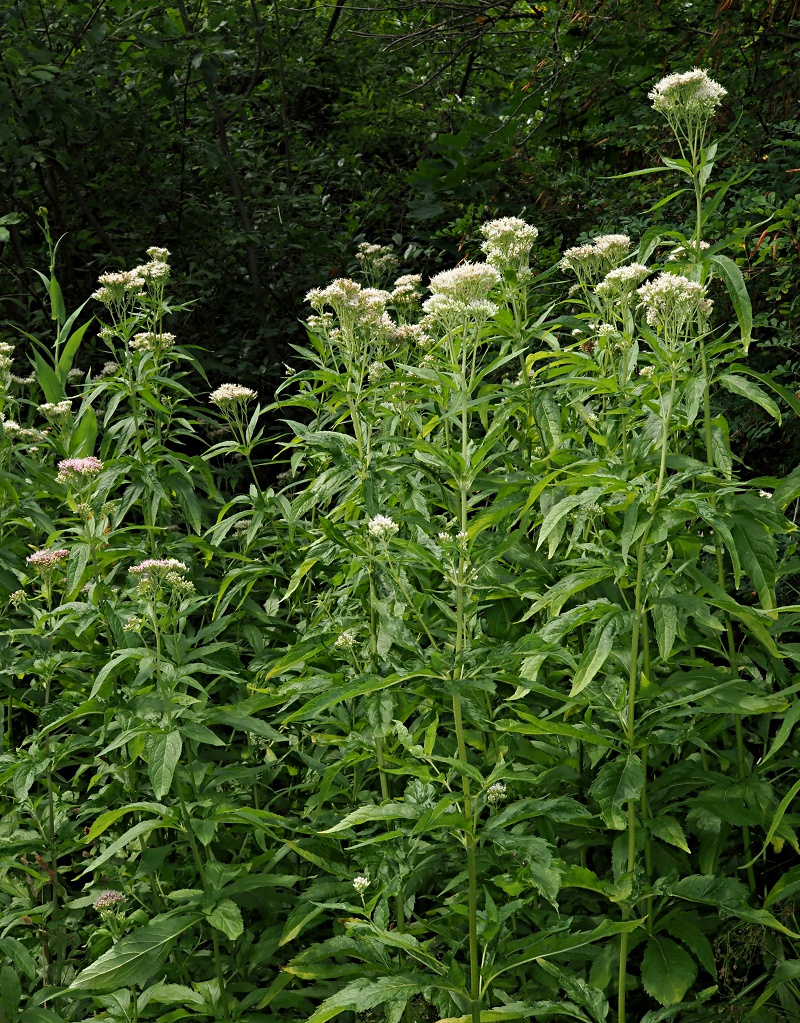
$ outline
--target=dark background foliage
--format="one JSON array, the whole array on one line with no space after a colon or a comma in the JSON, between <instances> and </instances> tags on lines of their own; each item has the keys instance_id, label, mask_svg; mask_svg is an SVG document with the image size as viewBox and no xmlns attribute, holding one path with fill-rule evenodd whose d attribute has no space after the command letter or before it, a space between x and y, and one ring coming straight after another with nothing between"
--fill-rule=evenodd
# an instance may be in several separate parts
<instances>
[{"instance_id":1,"label":"dark background foliage","mask_svg":"<svg viewBox=\"0 0 800 1023\"><path fill-rule=\"evenodd\" d=\"M193 306L181 323L182 340L205 348L204 366L215 379L237 378L269 395L302 331L305 290L350 271L359 240L392 243L410 268L433 270L475 251L476 225L491 215L518 214L540 226L540 264L547 267L558 250L598 230L624 230L636 238L651 222L682 226L685 195L655 210L656 176L612 180L613 175L649 166L665 143L664 127L649 106L646 93L658 76L698 65L708 67L730 92L722 117L722 167L743 180L730 191L711 234L750 224L736 256L749 280L756 313L755 364L793 387L797 368L798 197L800 4L793 0L549 2L468 0L188 1L167 5L147 0L19 0L0 11L0 311L6 328L45 329L48 312L33 268L47 262L35 211L44 204L56 235L64 234L57 270L71 308L86 299L100 271L139 263L148 244L167 245L173 252L175 299ZM727 409L739 453L760 472L787 470L797 438L796 422L775 429L751 410Z\"/></svg>"}]
</instances>

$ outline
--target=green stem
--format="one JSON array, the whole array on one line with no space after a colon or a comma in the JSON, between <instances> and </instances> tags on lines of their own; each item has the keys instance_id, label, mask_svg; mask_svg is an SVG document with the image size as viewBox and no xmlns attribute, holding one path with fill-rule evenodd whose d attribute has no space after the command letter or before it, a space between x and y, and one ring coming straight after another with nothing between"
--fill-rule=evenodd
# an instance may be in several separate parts
<instances>
[{"instance_id":1,"label":"green stem","mask_svg":"<svg viewBox=\"0 0 800 1023\"><path fill-rule=\"evenodd\" d=\"M635 739L635 708L638 667L639 642L642 614L643 595L642 590L644 559L644 554L649 532L648 527L639 542L637 552L637 571L635 589L635 605L632 629L627 708L626 727L626 737L629 753L633 750ZM628 934L624 931L620 937L620 955L618 985L618 1023L625 1023L626 1007ZM627 871L632 883L635 869L636 833L635 802L631 799L628 803L628 832ZM630 905L624 905L622 912L623 920L627 922L631 914Z\"/></svg>"}]
</instances>

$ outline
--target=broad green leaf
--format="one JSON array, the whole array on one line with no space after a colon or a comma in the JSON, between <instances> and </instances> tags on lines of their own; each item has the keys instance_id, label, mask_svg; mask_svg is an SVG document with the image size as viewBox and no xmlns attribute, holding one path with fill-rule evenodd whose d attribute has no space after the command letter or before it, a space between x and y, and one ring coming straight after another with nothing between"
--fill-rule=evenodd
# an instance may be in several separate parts
<instances>
[{"instance_id":1,"label":"broad green leaf","mask_svg":"<svg viewBox=\"0 0 800 1023\"><path fill-rule=\"evenodd\" d=\"M196 917L171 916L156 919L122 938L93 964L79 973L69 987L70 991L89 991L99 994L144 984L153 976L165 959L177 938L195 924Z\"/></svg>"},{"instance_id":2,"label":"broad green leaf","mask_svg":"<svg viewBox=\"0 0 800 1023\"><path fill-rule=\"evenodd\" d=\"M800 700L796 700L786 713L767 754L758 762L760 767L773 757L782 747L793 733L794 728L800 718Z\"/></svg>"},{"instance_id":3,"label":"broad green leaf","mask_svg":"<svg viewBox=\"0 0 800 1023\"><path fill-rule=\"evenodd\" d=\"M174 773L182 751L182 739L179 731L173 730L168 733L156 736L153 742L148 755L148 772L156 799L161 801L171 788Z\"/></svg>"},{"instance_id":4,"label":"broad green leaf","mask_svg":"<svg viewBox=\"0 0 800 1023\"><path fill-rule=\"evenodd\" d=\"M775 594L777 553L774 535L756 518L747 514L746 510L738 508L732 524L732 534L741 563L756 589L762 608L769 610L775 609Z\"/></svg>"},{"instance_id":5,"label":"broad green leaf","mask_svg":"<svg viewBox=\"0 0 800 1023\"><path fill-rule=\"evenodd\" d=\"M584 726L580 727L566 724L554 719L541 719L522 713L524 720L520 722L513 722L497 721L495 725L497 731L536 736L543 735L558 735L575 739L599 746L612 747L615 742L600 731L595 731Z\"/></svg>"},{"instance_id":6,"label":"broad green leaf","mask_svg":"<svg viewBox=\"0 0 800 1023\"><path fill-rule=\"evenodd\" d=\"M0 954L7 956L15 965L28 979L32 980L36 978L37 974L36 964L28 951L20 941L10 936L0 938Z\"/></svg>"},{"instance_id":7,"label":"broad green leaf","mask_svg":"<svg viewBox=\"0 0 800 1023\"><path fill-rule=\"evenodd\" d=\"M720 254L716 254L709 257L710 263L724 281L738 320L745 354L747 353L751 339L752 329L752 308L746 285L740 269L735 262L728 257Z\"/></svg>"},{"instance_id":8,"label":"broad green leaf","mask_svg":"<svg viewBox=\"0 0 800 1023\"><path fill-rule=\"evenodd\" d=\"M22 992L21 982L15 970L8 966L3 966L0 970L0 1015L4 1021L16 1019Z\"/></svg>"},{"instance_id":9,"label":"broad green leaf","mask_svg":"<svg viewBox=\"0 0 800 1023\"><path fill-rule=\"evenodd\" d=\"M74 331L67 340L61 352L56 370L58 378L62 385L66 383L69 372L72 367L73 361L84 335L86 331L93 321L93 318L91 318ZM80 308L70 319L72 320L76 314L80 312Z\"/></svg>"},{"instance_id":10,"label":"broad green leaf","mask_svg":"<svg viewBox=\"0 0 800 1023\"><path fill-rule=\"evenodd\" d=\"M240 908L230 899L222 899L211 911L206 914L207 921L214 927L226 935L230 940L237 940L243 932L244 927Z\"/></svg>"},{"instance_id":11,"label":"broad green leaf","mask_svg":"<svg viewBox=\"0 0 800 1023\"><path fill-rule=\"evenodd\" d=\"M735 916L742 920L778 931L795 939L800 939L800 935L792 931L764 909L754 909L749 904L749 892L743 883L730 877L718 877L714 875L690 875L672 884L669 890L673 896L693 902L711 906L724 916Z\"/></svg>"},{"instance_id":12,"label":"broad green leaf","mask_svg":"<svg viewBox=\"0 0 800 1023\"><path fill-rule=\"evenodd\" d=\"M642 963L642 983L648 994L664 1006L677 1004L682 1001L686 993L697 977L698 969L694 961L679 945L667 938L657 935L650 938L647 944Z\"/></svg>"},{"instance_id":13,"label":"broad green leaf","mask_svg":"<svg viewBox=\"0 0 800 1023\"><path fill-rule=\"evenodd\" d=\"M780 423L781 419L781 413L776 403L756 384L744 377L728 373L717 376L717 382L730 391L747 398L761 407Z\"/></svg>"},{"instance_id":14,"label":"broad green leaf","mask_svg":"<svg viewBox=\"0 0 800 1023\"><path fill-rule=\"evenodd\" d=\"M609 827L615 830L623 830L627 825L627 818L623 811L624 805L631 801L635 801L641 798L641 792L644 781L644 773L640 758L636 754L630 753L625 756L620 756L602 765L589 791L600 805L603 817Z\"/></svg>"}]
</instances>

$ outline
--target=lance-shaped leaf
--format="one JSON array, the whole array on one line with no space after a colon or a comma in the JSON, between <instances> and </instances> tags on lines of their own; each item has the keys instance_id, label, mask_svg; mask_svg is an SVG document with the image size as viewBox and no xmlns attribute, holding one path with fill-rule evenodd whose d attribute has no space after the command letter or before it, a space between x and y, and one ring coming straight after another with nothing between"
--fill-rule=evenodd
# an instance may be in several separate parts
<instances>
[{"instance_id":1,"label":"lance-shaped leaf","mask_svg":"<svg viewBox=\"0 0 800 1023\"><path fill-rule=\"evenodd\" d=\"M176 939L196 922L196 918L191 916L157 918L123 938L96 961L77 976L68 990L82 990L97 993L107 993L143 984L152 977L168 954Z\"/></svg>"}]
</instances>

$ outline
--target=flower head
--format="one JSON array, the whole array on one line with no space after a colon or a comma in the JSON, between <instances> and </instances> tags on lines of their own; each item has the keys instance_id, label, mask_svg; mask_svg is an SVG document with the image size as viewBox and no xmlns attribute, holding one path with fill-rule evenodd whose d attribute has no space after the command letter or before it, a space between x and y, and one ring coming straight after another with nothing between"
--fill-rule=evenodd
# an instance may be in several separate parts
<instances>
[{"instance_id":1,"label":"flower head","mask_svg":"<svg viewBox=\"0 0 800 1023\"><path fill-rule=\"evenodd\" d=\"M368 521L368 531L370 536L382 540L387 540L398 532L399 526L394 522L392 518L379 514Z\"/></svg>"},{"instance_id":2,"label":"flower head","mask_svg":"<svg viewBox=\"0 0 800 1023\"><path fill-rule=\"evenodd\" d=\"M370 280L379 280L398 266L398 259L393 253L390 247L366 242L359 243L356 253L356 257L366 277Z\"/></svg>"},{"instance_id":3,"label":"flower head","mask_svg":"<svg viewBox=\"0 0 800 1023\"><path fill-rule=\"evenodd\" d=\"M353 886L358 894L362 896L371 884L370 879L364 876L356 876L353 881Z\"/></svg>"},{"instance_id":4,"label":"flower head","mask_svg":"<svg viewBox=\"0 0 800 1023\"><path fill-rule=\"evenodd\" d=\"M429 283L429 290L433 296L439 295L452 300L460 305L467 304L472 301L485 299L491 290L501 282L501 276L497 269L489 264L478 264L465 262L453 269L441 272L433 277Z\"/></svg>"},{"instance_id":5,"label":"flower head","mask_svg":"<svg viewBox=\"0 0 800 1023\"><path fill-rule=\"evenodd\" d=\"M129 573L146 580L154 576L164 577L172 573L188 573L188 566L183 562L174 558L155 559L151 557L128 569Z\"/></svg>"},{"instance_id":6,"label":"flower head","mask_svg":"<svg viewBox=\"0 0 800 1023\"><path fill-rule=\"evenodd\" d=\"M125 896L121 893L115 890L105 890L99 894L93 903L93 908L99 912L104 913L111 911L118 905L125 900Z\"/></svg>"},{"instance_id":7,"label":"flower head","mask_svg":"<svg viewBox=\"0 0 800 1023\"><path fill-rule=\"evenodd\" d=\"M222 407L227 406L238 402L245 403L257 397L257 392L250 388L237 384L228 383L219 386L209 397L209 402Z\"/></svg>"},{"instance_id":8,"label":"flower head","mask_svg":"<svg viewBox=\"0 0 800 1023\"><path fill-rule=\"evenodd\" d=\"M649 268L642 264L634 262L617 267L609 271L604 278L595 288L595 294L601 297L607 297L612 295L627 296L647 277L650 272Z\"/></svg>"},{"instance_id":9,"label":"flower head","mask_svg":"<svg viewBox=\"0 0 800 1023\"><path fill-rule=\"evenodd\" d=\"M689 323L706 317L710 311L710 302L706 297L705 286L680 275L663 272L654 280L646 283L636 290L646 314L646 321L650 326L663 328L665 335L674 341Z\"/></svg>"},{"instance_id":10,"label":"flower head","mask_svg":"<svg viewBox=\"0 0 800 1023\"><path fill-rule=\"evenodd\" d=\"M528 268L531 247L538 236L537 228L516 217L504 217L493 220L482 226L481 231L485 239L481 246L489 263L502 273L511 271L517 273Z\"/></svg>"},{"instance_id":11,"label":"flower head","mask_svg":"<svg viewBox=\"0 0 800 1023\"><path fill-rule=\"evenodd\" d=\"M697 68L688 72L672 74L662 78L647 95L657 111L667 114L681 112L711 114L727 95L727 91L718 83L709 77L707 71Z\"/></svg>"},{"instance_id":12,"label":"flower head","mask_svg":"<svg viewBox=\"0 0 800 1023\"><path fill-rule=\"evenodd\" d=\"M68 559L70 553L68 549L51 549L49 550L41 550L33 553L26 558L27 563L37 568L49 568L62 561Z\"/></svg>"},{"instance_id":13,"label":"flower head","mask_svg":"<svg viewBox=\"0 0 800 1023\"><path fill-rule=\"evenodd\" d=\"M68 483L80 478L97 475L103 468L103 462L95 456L88 456L83 458L72 458L60 461L58 465L58 474L55 480L60 483Z\"/></svg>"},{"instance_id":14,"label":"flower head","mask_svg":"<svg viewBox=\"0 0 800 1023\"><path fill-rule=\"evenodd\" d=\"M57 419L61 419L69 415L72 409L72 403L71 399L67 399L54 403L43 403L38 406L38 410L50 420Z\"/></svg>"},{"instance_id":15,"label":"flower head","mask_svg":"<svg viewBox=\"0 0 800 1023\"><path fill-rule=\"evenodd\" d=\"M493 805L503 802L507 797L507 789L504 783L500 782L494 782L487 790L487 802Z\"/></svg>"},{"instance_id":16,"label":"flower head","mask_svg":"<svg viewBox=\"0 0 800 1023\"><path fill-rule=\"evenodd\" d=\"M356 636L354 632L350 630L348 630L341 633L334 642L334 647L337 649L352 649L356 644Z\"/></svg>"}]
</instances>

